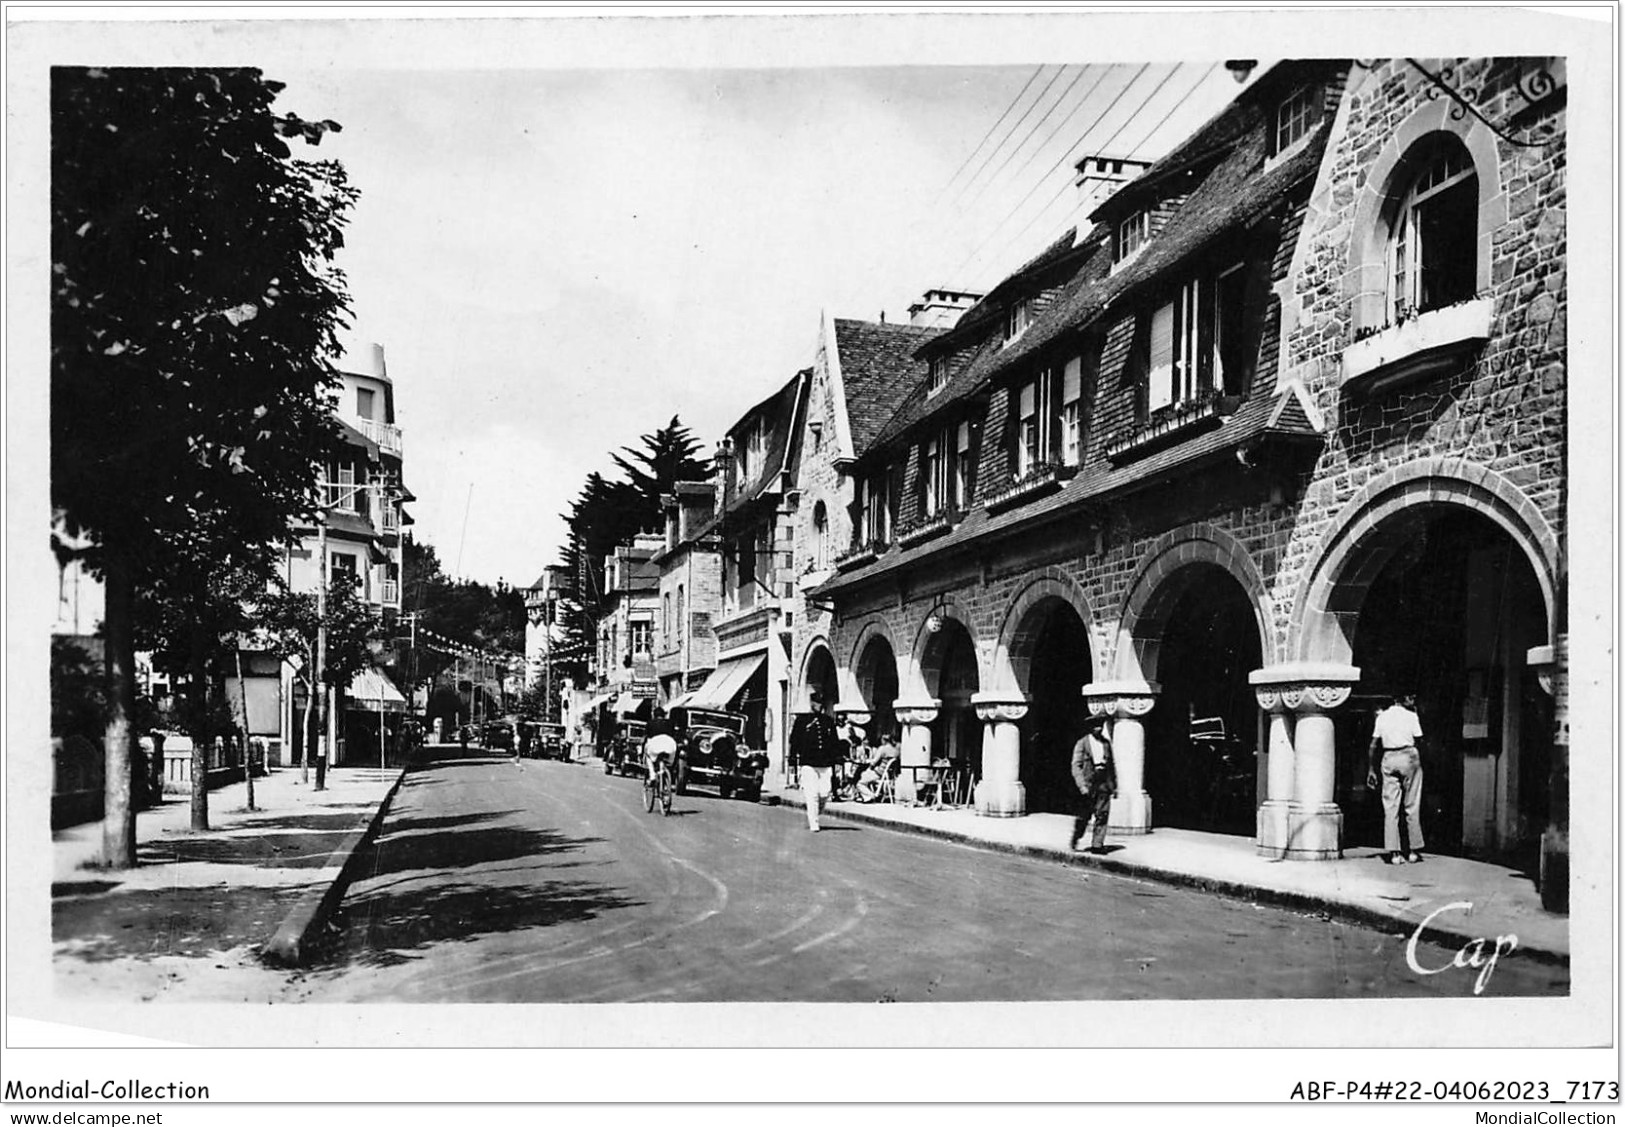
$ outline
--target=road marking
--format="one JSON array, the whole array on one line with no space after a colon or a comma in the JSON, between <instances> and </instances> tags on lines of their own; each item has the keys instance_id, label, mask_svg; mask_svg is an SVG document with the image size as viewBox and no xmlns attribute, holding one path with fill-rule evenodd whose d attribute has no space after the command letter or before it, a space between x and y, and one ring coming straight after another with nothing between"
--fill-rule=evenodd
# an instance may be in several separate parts
<instances>
[{"instance_id":1,"label":"road marking","mask_svg":"<svg viewBox=\"0 0 1625 1127\"><path fill-rule=\"evenodd\" d=\"M821 945L838 937L850 931L859 924L867 913L867 902L860 893L856 907L856 914L841 926L792 948L792 954L799 954L813 947Z\"/></svg>"}]
</instances>

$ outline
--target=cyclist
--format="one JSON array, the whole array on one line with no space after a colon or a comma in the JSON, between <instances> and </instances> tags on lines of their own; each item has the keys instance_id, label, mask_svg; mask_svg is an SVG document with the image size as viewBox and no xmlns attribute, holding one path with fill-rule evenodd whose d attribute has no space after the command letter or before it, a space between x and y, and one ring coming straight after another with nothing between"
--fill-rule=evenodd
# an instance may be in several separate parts
<instances>
[{"instance_id":1,"label":"cyclist","mask_svg":"<svg viewBox=\"0 0 1625 1127\"><path fill-rule=\"evenodd\" d=\"M654 778L657 767L662 759L675 785L678 775L678 747L663 714L657 711L649 723L643 749L644 766L649 778Z\"/></svg>"}]
</instances>

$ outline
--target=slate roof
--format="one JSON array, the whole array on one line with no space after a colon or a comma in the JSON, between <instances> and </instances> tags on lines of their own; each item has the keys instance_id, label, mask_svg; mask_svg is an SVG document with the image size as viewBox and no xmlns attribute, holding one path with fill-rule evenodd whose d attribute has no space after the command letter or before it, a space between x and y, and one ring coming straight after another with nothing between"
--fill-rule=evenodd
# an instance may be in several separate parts
<instances>
[{"instance_id":1,"label":"slate roof","mask_svg":"<svg viewBox=\"0 0 1625 1127\"><path fill-rule=\"evenodd\" d=\"M1172 470L1189 473L1233 455L1236 450L1264 441L1321 442L1324 436L1310 422L1295 391L1289 388L1278 395L1253 396L1234 414L1210 430L1143 457L1118 465L1100 459L1084 466L1055 493L992 515L979 504L949 533L902 550L894 546L873 563L836 576L809 593L819 599L907 568L929 556L940 560L944 553L969 549L979 542L1018 529L1041 524L1074 510L1109 501L1166 479Z\"/></svg>"},{"instance_id":2,"label":"slate roof","mask_svg":"<svg viewBox=\"0 0 1625 1127\"><path fill-rule=\"evenodd\" d=\"M791 450L798 410L798 403L806 383L809 369L799 372L778 390L745 413L728 432L732 437L752 426L757 418L765 416L769 421L761 467L753 473L751 481L742 484L724 504L724 512L734 512L751 502L771 487L777 487L779 475L787 466L787 459Z\"/></svg>"},{"instance_id":3,"label":"slate roof","mask_svg":"<svg viewBox=\"0 0 1625 1127\"><path fill-rule=\"evenodd\" d=\"M835 318L834 323L837 350L854 453L866 449L909 393L922 385L929 371L927 362L915 359L915 353L924 342L942 335L942 329Z\"/></svg>"},{"instance_id":4,"label":"slate roof","mask_svg":"<svg viewBox=\"0 0 1625 1127\"><path fill-rule=\"evenodd\" d=\"M926 350L931 353L940 352L942 347L956 344L968 337L974 337L980 329L1000 317L1010 295L1027 287L1052 269L1061 269L1075 252L1082 256L1082 249L1078 242L1076 227L1069 229L1051 244L999 282L959 318L955 325L943 332L937 346Z\"/></svg>"},{"instance_id":5,"label":"slate roof","mask_svg":"<svg viewBox=\"0 0 1625 1127\"><path fill-rule=\"evenodd\" d=\"M868 447L859 451L859 456L886 445L912 428L982 390L990 381L992 375L1004 367L1007 356L1037 328L1036 324L1007 348L999 332L986 335L950 376L942 391L930 396L924 382L910 390ZM1109 255L1103 230L1091 233L1078 248L1078 271L1073 284L1104 277L1109 269Z\"/></svg>"}]
</instances>

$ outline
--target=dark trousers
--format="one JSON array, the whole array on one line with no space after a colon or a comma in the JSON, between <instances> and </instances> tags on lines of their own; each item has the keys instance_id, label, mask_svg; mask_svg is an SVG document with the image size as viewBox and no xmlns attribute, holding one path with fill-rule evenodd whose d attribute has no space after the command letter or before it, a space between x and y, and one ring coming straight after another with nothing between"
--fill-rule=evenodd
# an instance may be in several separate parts
<instances>
[{"instance_id":1,"label":"dark trousers","mask_svg":"<svg viewBox=\"0 0 1625 1127\"><path fill-rule=\"evenodd\" d=\"M1086 813L1077 818L1073 834L1074 845L1082 835L1088 821L1093 820L1091 847L1098 849L1104 846L1107 832L1113 788L1109 770L1103 767L1095 769L1089 794L1084 797Z\"/></svg>"}]
</instances>

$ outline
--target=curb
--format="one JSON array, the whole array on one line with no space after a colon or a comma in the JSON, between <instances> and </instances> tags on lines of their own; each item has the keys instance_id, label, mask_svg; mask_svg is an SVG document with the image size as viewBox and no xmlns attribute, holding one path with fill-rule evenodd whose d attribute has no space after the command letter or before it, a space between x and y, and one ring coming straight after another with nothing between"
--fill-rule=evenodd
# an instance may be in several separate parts
<instances>
[{"instance_id":1,"label":"curb","mask_svg":"<svg viewBox=\"0 0 1625 1127\"><path fill-rule=\"evenodd\" d=\"M262 950L262 958L273 965L298 968L309 962L319 934L335 912L354 877L355 860L365 845L376 836L397 792L411 768L403 768L384 796L366 825L354 831L332 851L322 871L337 870L335 875L325 888L315 888L304 894L285 918Z\"/></svg>"},{"instance_id":2,"label":"curb","mask_svg":"<svg viewBox=\"0 0 1625 1127\"><path fill-rule=\"evenodd\" d=\"M1204 876L1086 854L1064 852L1051 847L1011 843L981 838L960 831L877 818L862 811L836 809L826 805L822 816L1007 854L1027 856L1082 868L1095 868L1106 872L1222 895L1241 901L1316 913L1332 919L1374 927L1388 933L1409 934L1414 928L1412 922L1375 909L1294 891L1257 886L1223 878ZM1432 924L1421 935L1426 941L1440 943L1469 943L1483 938L1470 929ZM1570 954L1520 943L1516 951L1538 962L1569 968ZM804 801L779 794L779 805L787 809L805 810Z\"/></svg>"}]
</instances>

